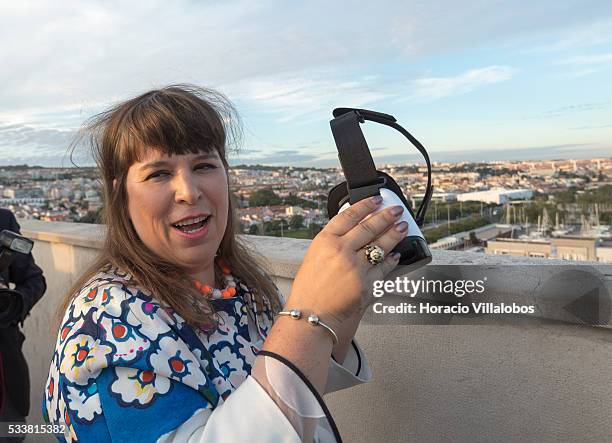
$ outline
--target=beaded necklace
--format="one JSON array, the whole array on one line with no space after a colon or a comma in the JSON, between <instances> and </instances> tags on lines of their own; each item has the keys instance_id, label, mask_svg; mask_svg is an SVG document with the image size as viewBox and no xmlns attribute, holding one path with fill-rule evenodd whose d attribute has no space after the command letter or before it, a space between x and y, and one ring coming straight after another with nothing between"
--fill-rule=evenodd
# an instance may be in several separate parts
<instances>
[{"instance_id":1,"label":"beaded necklace","mask_svg":"<svg viewBox=\"0 0 612 443\"><path fill-rule=\"evenodd\" d=\"M215 262L221 270L223 274L225 284L225 288L221 290L217 288L213 288L206 284L204 284L198 280L193 281L197 289L206 297L210 299L228 299L235 296L237 293L236 287L237 285L236 281L231 273L231 267L221 258L216 258ZM263 341L267 338L267 333L260 323L260 317L264 314L259 312L252 291L247 288L244 283L240 283L245 292L248 297L244 299L246 303L251 305L252 312L252 317L255 323L256 329L258 334ZM202 329L203 332L207 333L210 331Z\"/></svg>"},{"instance_id":2,"label":"beaded necklace","mask_svg":"<svg viewBox=\"0 0 612 443\"><path fill-rule=\"evenodd\" d=\"M225 289L214 288L207 284L202 283L198 280L194 280L194 284L199 291L205 296L212 299L227 299L236 295L236 283L234 278L231 273L231 269L227 263L221 258L216 260L217 264L222 271L225 285Z\"/></svg>"}]
</instances>

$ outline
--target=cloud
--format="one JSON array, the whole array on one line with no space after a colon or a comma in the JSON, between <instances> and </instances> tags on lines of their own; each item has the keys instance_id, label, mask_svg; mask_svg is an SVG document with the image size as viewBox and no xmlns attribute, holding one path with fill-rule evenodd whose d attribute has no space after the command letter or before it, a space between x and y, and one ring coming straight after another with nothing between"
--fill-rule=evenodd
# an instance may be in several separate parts
<instances>
[{"instance_id":1,"label":"cloud","mask_svg":"<svg viewBox=\"0 0 612 443\"><path fill-rule=\"evenodd\" d=\"M71 130L65 130L48 127L44 127L26 124L0 122L0 157L5 161L19 162L29 153L34 160L38 162L38 158L53 159L52 164L58 164L62 156L67 158L68 148L75 136L75 131Z\"/></svg>"},{"instance_id":2,"label":"cloud","mask_svg":"<svg viewBox=\"0 0 612 443\"><path fill-rule=\"evenodd\" d=\"M518 71L497 61L487 62L493 66L466 71L453 77L438 67L429 78L415 79L415 74L439 65L440 58L450 54L469 54L459 69L476 65L471 57L475 50L494 49L498 61L507 55L496 50L519 43L522 47L565 40L565 47L599 43L610 40L611 3L604 0L565 0L561 6L555 0L521 3L496 0L463 2L460 8L453 0L437 0L432 2L380 0L376 2L322 1L300 2L232 0L227 2L196 2L191 0L132 2L89 2L27 0L16 2L1 2L0 57L5 67L0 73L0 121L39 127L42 131L27 136L37 141L38 150L56 144L55 152L64 154L65 142L57 132L73 130L82 120L118 101L154 87L180 82L190 82L219 89L258 118L257 123L269 127L276 121L302 125L324 118L335 105L370 106L399 95L420 100L433 100L467 92L512 78ZM0 145L4 150L17 135L12 132Z\"/></svg>"},{"instance_id":3,"label":"cloud","mask_svg":"<svg viewBox=\"0 0 612 443\"><path fill-rule=\"evenodd\" d=\"M565 115L572 114L578 112L585 112L599 110L606 108L609 104L609 102L595 102L589 103L576 104L555 108L544 112L538 116L533 118L541 118L560 117Z\"/></svg>"},{"instance_id":4,"label":"cloud","mask_svg":"<svg viewBox=\"0 0 612 443\"><path fill-rule=\"evenodd\" d=\"M230 157L230 164L236 165L239 164L256 164L279 165L304 164L311 164L317 161L318 156L313 154L305 154L298 150L289 150L278 150L255 156L243 156L239 154Z\"/></svg>"},{"instance_id":5,"label":"cloud","mask_svg":"<svg viewBox=\"0 0 612 443\"><path fill-rule=\"evenodd\" d=\"M357 77L353 80L346 80L343 75L335 71L313 72L306 76L293 73L246 80L228 87L232 90L234 95L267 113L276 114L278 122L289 122L299 118L304 121L308 121L305 117L317 115L317 121L322 115L329 116L332 109L340 104L351 107L363 107L369 104L390 97L389 92L384 92L378 79L372 76L364 77Z\"/></svg>"},{"instance_id":6,"label":"cloud","mask_svg":"<svg viewBox=\"0 0 612 443\"><path fill-rule=\"evenodd\" d=\"M483 161L522 160L566 159L591 158L595 156L612 156L612 147L601 147L594 143L576 143L574 144L566 144L546 145L507 147L498 146L493 149L481 150L464 150L430 151L429 155L432 162L459 162L463 161L478 162ZM393 163L423 163L422 157L416 154L395 155L381 156L376 159L378 164Z\"/></svg>"},{"instance_id":7,"label":"cloud","mask_svg":"<svg viewBox=\"0 0 612 443\"><path fill-rule=\"evenodd\" d=\"M577 68L575 72L570 72L566 75L571 78L580 78L600 71L608 65L612 64L612 53L600 53L598 54L590 54L574 56L557 61L556 64L562 66L567 66L573 68Z\"/></svg>"},{"instance_id":8,"label":"cloud","mask_svg":"<svg viewBox=\"0 0 612 443\"><path fill-rule=\"evenodd\" d=\"M516 52L520 54L540 54L565 52L569 50L574 50L578 48L590 47L604 44L612 40L612 21L604 16L604 19L597 19L591 22L583 23L579 22L568 28L561 28L554 32L545 32L538 36L528 34L524 38L520 38L515 41L512 46L519 49ZM545 42L533 44L533 40L538 37Z\"/></svg>"},{"instance_id":9,"label":"cloud","mask_svg":"<svg viewBox=\"0 0 612 443\"><path fill-rule=\"evenodd\" d=\"M612 156L612 147L600 146L595 143L586 142L582 143L507 147L499 146L486 150L460 149L441 151L429 151L432 162L461 162L465 161L477 163L483 161L506 161L576 159ZM411 163L424 164L423 158L417 153L412 154L401 154L379 155L374 158L377 165L390 164L402 164ZM338 158L328 158L320 157L309 160L303 164L318 167L339 167ZM242 159L242 161L236 161L231 164L247 163L252 164L263 163L258 159ZM283 164L282 159L276 158L273 164Z\"/></svg>"},{"instance_id":10,"label":"cloud","mask_svg":"<svg viewBox=\"0 0 612 443\"><path fill-rule=\"evenodd\" d=\"M604 53L602 54L593 54L576 56L567 58L558 62L558 64L569 65L598 65L603 64L612 63L612 53Z\"/></svg>"},{"instance_id":11,"label":"cloud","mask_svg":"<svg viewBox=\"0 0 612 443\"><path fill-rule=\"evenodd\" d=\"M330 2L318 0L301 4L294 2L237 0L226 2L163 1L133 2L110 1L98 3L59 0L52 2L35 1L1 2L0 9L3 25L0 29L0 41L7 43L0 46L0 58L8 68L1 73L0 110L25 113L68 108L100 108L118 99L163 84L186 81L222 88L257 78L272 80L277 76L289 98L303 104L304 99L287 78L287 73L301 73L301 77L310 78L312 72L328 68L349 70L364 64L375 66L390 59L405 62L454 50L521 39L537 28L540 35L568 35L588 23L610 17L608 2L568 0L561 9L554 0L546 0L521 7L512 2L467 2L459 8L452 0L428 2L382 0L372 4L356 4L348 1ZM254 92L268 98L269 84L258 84ZM269 97L282 106L282 97Z\"/></svg>"},{"instance_id":12,"label":"cloud","mask_svg":"<svg viewBox=\"0 0 612 443\"><path fill-rule=\"evenodd\" d=\"M419 79L414 81L415 91L413 97L426 100L434 100L454 95L464 94L472 91L480 87L509 80L519 71L514 68L506 66L490 66L478 69L473 69L459 75L450 77L432 77Z\"/></svg>"},{"instance_id":13,"label":"cloud","mask_svg":"<svg viewBox=\"0 0 612 443\"><path fill-rule=\"evenodd\" d=\"M580 78L598 72L598 71L599 70L590 68L591 69L583 69L565 74L566 77L575 79L576 78Z\"/></svg>"},{"instance_id":14,"label":"cloud","mask_svg":"<svg viewBox=\"0 0 612 443\"><path fill-rule=\"evenodd\" d=\"M550 47L556 44L558 48L604 41L612 35L609 25L612 9L609 2L602 0L564 0L561 5L553 0L544 0L536 2L515 2L499 0L461 2L460 6L455 2L449 0L426 2L396 2L405 5L388 9L394 16L390 29L391 41L404 49L406 53L413 55L429 55L467 47L490 48L494 45L517 46L521 48Z\"/></svg>"},{"instance_id":15,"label":"cloud","mask_svg":"<svg viewBox=\"0 0 612 443\"><path fill-rule=\"evenodd\" d=\"M306 76L293 73L243 81L231 86L233 94L257 107L260 111L276 115L277 121L285 123L299 119L302 124L327 118L331 110L341 104L348 107L365 108L375 103L393 98L402 97L401 101L413 100L422 101L435 100L454 95L465 94L484 86L509 80L517 73L517 69L507 66L493 66L469 70L456 76L423 78L401 82L390 82L383 78L371 75L356 76L349 81L343 73L331 70L310 73Z\"/></svg>"}]
</instances>

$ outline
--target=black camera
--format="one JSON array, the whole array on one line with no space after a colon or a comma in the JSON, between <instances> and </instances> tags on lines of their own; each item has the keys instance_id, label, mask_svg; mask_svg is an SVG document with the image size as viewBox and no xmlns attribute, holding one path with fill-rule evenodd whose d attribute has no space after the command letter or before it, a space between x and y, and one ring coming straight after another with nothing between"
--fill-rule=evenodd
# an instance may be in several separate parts
<instances>
[{"instance_id":1,"label":"black camera","mask_svg":"<svg viewBox=\"0 0 612 443\"><path fill-rule=\"evenodd\" d=\"M29 254L34 246L32 241L20 235L8 230L2 230L0 233L0 272L5 271L9 266L15 254ZM3 282L0 277L0 282L7 286L6 288L0 288L0 327L4 328L19 322L23 315L23 299L22 294L8 287L8 282Z\"/></svg>"}]
</instances>

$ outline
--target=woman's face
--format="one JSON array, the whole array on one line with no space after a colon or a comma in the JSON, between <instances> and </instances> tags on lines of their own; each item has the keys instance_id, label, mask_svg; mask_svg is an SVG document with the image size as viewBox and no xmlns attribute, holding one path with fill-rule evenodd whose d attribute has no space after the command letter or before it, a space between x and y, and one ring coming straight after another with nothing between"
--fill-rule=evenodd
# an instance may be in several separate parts
<instances>
[{"instance_id":1,"label":"woman's face","mask_svg":"<svg viewBox=\"0 0 612 443\"><path fill-rule=\"evenodd\" d=\"M128 171L126 188L128 199L128 211L134 227L142 242L156 254L192 274L201 272L205 268L212 265L214 256L220 244L226 228L228 212L228 184L226 171L217 152L169 156L156 149L147 149L141 160L131 165Z\"/></svg>"}]
</instances>

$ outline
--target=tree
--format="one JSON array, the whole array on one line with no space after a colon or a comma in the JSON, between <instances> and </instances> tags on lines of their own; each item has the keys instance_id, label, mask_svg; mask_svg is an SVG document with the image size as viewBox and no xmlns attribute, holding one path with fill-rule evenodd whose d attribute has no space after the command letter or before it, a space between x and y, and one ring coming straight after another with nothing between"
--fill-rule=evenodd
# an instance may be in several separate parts
<instances>
[{"instance_id":1,"label":"tree","mask_svg":"<svg viewBox=\"0 0 612 443\"><path fill-rule=\"evenodd\" d=\"M249 199L249 206L254 207L260 206L264 206L277 205L281 203L280 197L270 189L261 189L253 192Z\"/></svg>"},{"instance_id":2,"label":"tree","mask_svg":"<svg viewBox=\"0 0 612 443\"><path fill-rule=\"evenodd\" d=\"M257 235L258 233L258 226L254 224L253 224L249 227L248 232L248 234L253 235Z\"/></svg>"},{"instance_id":3,"label":"tree","mask_svg":"<svg viewBox=\"0 0 612 443\"><path fill-rule=\"evenodd\" d=\"M303 200L293 194L290 194L289 196L284 199L284 204L294 206L299 206Z\"/></svg>"},{"instance_id":4,"label":"tree","mask_svg":"<svg viewBox=\"0 0 612 443\"><path fill-rule=\"evenodd\" d=\"M264 235L274 235L279 229L279 221L277 220L272 220L268 222L264 222L264 227L263 229Z\"/></svg>"},{"instance_id":5,"label":"tree","mask_svg":"<svg viewBox=\"0 0 612 443\"><path fill-rule=\"evenodd\" d=\"M294 206L298 206L304 208L313 208L313 209L318 207L318 204L315 202L303 199L293 194L291 194L283 200L283 203L287 205Z\"/></svg>"},{"instance_id":6,"label":"tree","mask_svg":"<svg viewBox=\"0 0 612 443\"><path fill-rule=\"evenodd\" d=\"M102 223L102 218L101 220L102 212L101 214L102 209L101 208L95 211L89 211L82 217L77 221L80 223L85 223L98 224Z\"/></svg>"},{"instance_id":7,"label":"tree","mask_svg":"<svg viewBox=\"0 0 612 443\"><path fill-rule=\"evenodd\" d=\"M303 227L304 217L296 214L297 215L292 216L289 222L289 226L290 228L295 230L299 229Z\"/></svg>"},{"instance_id":8,"label":"tree","mask_svg":"<svg viewBox=\"0 0 612 443\"><path fill-rule=\"evenodd\" d=\"M287 231L288 223L285 219L276 219L264 223L264 235L281 236Z\"/></svg>"}]
</instances>

